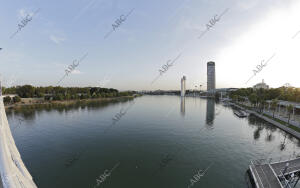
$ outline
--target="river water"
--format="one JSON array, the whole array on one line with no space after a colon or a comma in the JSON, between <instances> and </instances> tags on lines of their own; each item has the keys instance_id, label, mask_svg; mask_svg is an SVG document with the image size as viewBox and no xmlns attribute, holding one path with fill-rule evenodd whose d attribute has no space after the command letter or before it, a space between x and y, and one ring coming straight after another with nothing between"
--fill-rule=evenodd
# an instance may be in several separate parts
<instances>
[{"instance_id":1,"label":"river water","mask_svg":"<svg viewBox=\"0 0 300 188\"><path fill-rule=\"evenodd\" d=\"M118 188L167 188L198 187L219 188L248 187L245 179L250 160L265 158L289 157L300 153L300 144L299 140L270 124L253 116L246 118L239 118L233 114L233 108L224 106L210 99L204 99L189 97L183 99L177 96L144 96L127 101L98 103L94 105L82 106L77 106L70 108L11 111L7 113L10 126L17 146L24 162L39 188L84 188L95 187ZM199 179L192 178L201 170L206 170Z\"/></svg>"}]
</instances>

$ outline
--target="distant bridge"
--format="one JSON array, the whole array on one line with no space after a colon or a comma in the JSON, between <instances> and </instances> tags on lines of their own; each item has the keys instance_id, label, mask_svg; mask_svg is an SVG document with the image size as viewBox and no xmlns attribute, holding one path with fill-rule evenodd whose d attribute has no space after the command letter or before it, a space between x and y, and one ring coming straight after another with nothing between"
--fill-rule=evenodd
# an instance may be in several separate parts
<instances>
[{"instance_id":1,"label":"distant bridge","mask_svg":"<svg viewBox=\"0 0 300 188\"><path fill-rule=\"evenodd\" d=\"M256 188L291 188L295 187L298 182L300 178L300 158L295 158L295 159L277 162L272 163L272 159L266 159L262 160L252 161L249 167L250 171L250 173L254 181L255 185Z\"/></svg>"},{"instance_id":2,"label":"distant bridge","mask_svg":"<svg viewBox=\"0 0 300 188\"><path fill-rule=\"evenodd\" d=\"M24 164L22 160L19 152L15 144L15 142L12 136L9 125L7 119L3 102L3 98L1 95L1 89L0 90L0 188L38 188L33 181L31 176Z\"/></svg>"}]
</instances>

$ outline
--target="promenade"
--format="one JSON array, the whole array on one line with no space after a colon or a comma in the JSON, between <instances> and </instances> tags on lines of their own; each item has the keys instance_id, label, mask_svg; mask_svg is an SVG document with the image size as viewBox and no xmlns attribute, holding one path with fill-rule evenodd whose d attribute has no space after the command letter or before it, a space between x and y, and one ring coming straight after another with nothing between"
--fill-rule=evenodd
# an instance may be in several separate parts
<instances>
[{"instance_id":1,"label":"promenade","mask_svg":"<svg viewBox=\"0 0 300 188\"><path fill-rule=\"evenodd\" d=\"M266 121L270 123L287 132L291 134L295 137L299 139L300 139L300 133L274 120L263 115L251 110L246 109L236 104L232 103L231 103L232 105L245 111L250 114L253 114L258 117L265 120Z\"/></svg>"}]
</instances>

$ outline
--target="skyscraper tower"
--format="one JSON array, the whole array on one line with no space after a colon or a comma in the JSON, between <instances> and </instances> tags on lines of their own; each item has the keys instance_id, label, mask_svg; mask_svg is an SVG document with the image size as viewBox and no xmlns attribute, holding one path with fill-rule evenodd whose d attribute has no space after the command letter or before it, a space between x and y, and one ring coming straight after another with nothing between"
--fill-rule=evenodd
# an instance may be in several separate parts
<instances>
[{"instance_id":1,"label":"skyscraper tower","mask_svg":"<svg viewBox=\"0 0 300 188\"><path fill-rule=\"evenodd\" d=\"M216 89L215 84L215 62L210 61L210 62L207 63L207 90L208 92L212 92Z\"/></svg>"},{"instance_id":2,"label":"skyscraper tower","mask_svg":"<svg viewBox=\"0 0 300 188\"><path fill-rule=\"evenodd\" d=\"M186 86L186 78L184 75L181 79L181 97L184 97L185 96Z\"/></svg>"}]
</instances>

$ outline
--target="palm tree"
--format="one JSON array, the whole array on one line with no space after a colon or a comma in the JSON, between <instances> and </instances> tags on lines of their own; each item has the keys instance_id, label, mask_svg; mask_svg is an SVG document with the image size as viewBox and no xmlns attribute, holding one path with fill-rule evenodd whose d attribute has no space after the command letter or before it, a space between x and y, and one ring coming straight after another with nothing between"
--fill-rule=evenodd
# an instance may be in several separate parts
<instances>
[{"instance_id":1,"label":"palm tree","mask_svg":"<svg viewBox=\"0 0 300 188\"><path fill-rule=\"evenodd\" d=\"M259 99L258 103L259 101L259 110L262 114L263 112L263 110L266 103L266 100L262 98L260 99Z\"/></svg>"},{"instance_id":2,"label":"palm tree","mask_svg":"<svg viewBox=\"0 0 300 188\"><path fill-rule=\"evenodd\" d=\"M257 95L254 93L253 93L249 96L249 100L252 105L255 105L257 101Z\"/></svg>"},{"instance_id":3,"label":"palm tree","mask_svg":"<svg viewBox=\"0 0 300 188\"><path fill-rule=\"evenodd\" d=\"M290 117L291 113L293 112L293 107L294 109L293 105L289 104L287 107L288 117L288 123L289 125Z\"/></svg>"},{"instance_id":4,"label":"palm tree","mask_svg":"<svg viewBox=\"0 0 300 188\"><path fill-rule=\"evenodd\" d=\"M232 97L233 101L237 102L238 98L238 96L237 95L233 95Z\"/></svg>"},{"instance_id":5,"label":"palm tree","mask_svg":"<svg viewBox=\"0 0 300 188\"><path fill-rule=\"evenodd\" d=\"M272 111L273 109L273 117L274 119L274 114L276 110L276 108L278 104L278 100L276 99L272 99L271 106Z\"/></svg>"}]
</instances>

